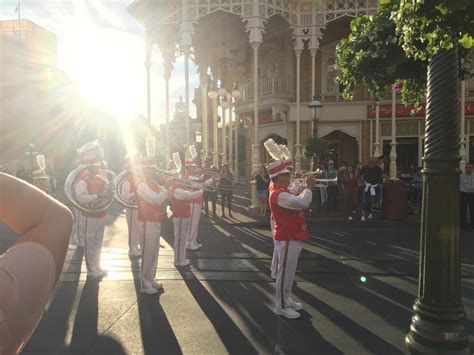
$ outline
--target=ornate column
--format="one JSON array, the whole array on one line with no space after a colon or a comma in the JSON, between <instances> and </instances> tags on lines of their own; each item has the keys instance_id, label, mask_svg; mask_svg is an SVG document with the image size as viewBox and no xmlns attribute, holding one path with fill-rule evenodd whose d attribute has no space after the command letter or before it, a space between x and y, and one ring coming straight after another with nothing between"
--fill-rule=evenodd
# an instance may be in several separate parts
<instances>
[{"instance_id":1,"label":"ornate column","mask_svg":"<svg viewBox=\"0 0 474 355\"><path fill-rule=\"evenodd\" d=\"M213 163L217 168L219 163L218 150L218 121L217 108L218 110L217 101L217 94L215 97L211 97L213 105Z\"/></svg>"},{"instance_id":2,"label":"ornate column","mask_svg":"<svg viewBox=\"0 0 474 355\"><path fill-rule=\"evenodd\" d=\"M251 43L253 50L253 78L254 100L253 114L254 114L253 120L254 126L254 135L252 145L252 173L257 170L260 164L259 139L258 133L259 117L258 118L259 111L258 107L259 103L258 97L259 93L258 82L258 50L260 45L260 41ZM252 182L252 207L257 207L258 203L256 195L256 182L254 179Z\"/></svg>"},{"instance_id":3,"label":"ornate column","mask_svg":"<svg viewBox=\"0 0 474 355\"><path fill-rule=\"evenodd\" d=\"M165 97L166 119L166 139L165 154L167 162L171 159L170 144L170 109L169 105L170 101L169 94L169 82L171 75L172 65L170 61L165 61L164 69L165 89Z\"/></svg>"},{"instance_id":4,"label":"ornate column","mask_svg":"<svg viewBox=\"0 0 474 355\"><path fill-rule=\"evenodd\" d=\"M208 141L209 137L208 130L208 110L207 106L208 102L207 97L208 99L207 92L207 84L208 80L207 73L203 73L200 75L201 89L201 105L202 127L202 139L203 155L206 159L208 156Z\"/></svg>"},{"instance_id":5,"label":"ornate column","mask_svg":"<svg viewBox=\"0 0 474 355\"><path fill-rule=\"evenodd\" d=\"M152 46L153 46L151 38L147 34L146 43L146 58L145 67L146 71L147 89L147 117L148 123L151 127L151 60Z\"/></svg>"},{"instance_id":6,"label":"ornate column","mask_svg":"<svg viewBox=\"0 0 474 355\"><path fill-rule=\"evenodd\" d=\"M228 161L230 169L233 170L233 131L232 112L233 108L232 95L228 91L227 96L227 100L229 107L229 157Z\"/></svg>"},{"instance_id":7,"label":"ornate column","mask_svg":"<svg viewBox=\"0 0 474 355\"><path fill-rule=\"evenodd\" d=\"M263 40L264 24L266 20L260 16L259 5L259 1L253 1L252 8L252 16L244 19L245 22L247 20L246 29L249 33L249 41L253 51L253 80L254 98L253 113L254 133L252 145L252 172L257 170L260 164L259 141L258 129L259 123L259 119L258 115L259 111L259 101L258 94L259 96L258 77L258 50ZM256 195L256 180L251 181L252 200L250 208L251 211L258 211L258 203Z\"/></svg>"},{"instance_id":8,"label":"ornate column","mask_svg":"<svg viewBox=\"0 0 474 355\"><path fill-rule=\"evenodd\" d=\"M310 49L311 57L311 97L312 99L315 95L315 76L316 78L315 69L315 59L317 51L317 49L316 48L312 48ZM315 123L314 120L311 120L311 129L312 137L314 137L314 127ZM311 160L311 165L313 161L314 160Z\"/></svg>"},{"instance_id":9,"label":"ornate column","mask_svg":"<svg viewBox=\"0 0 474 355\"><path fill-rule=\"evenodd\" d=\"M397 145L396 140L396 86L394 83L392 86L392 112L391 133L391 137L390 168L390 180L395 181L393 180L398 180L397 175L397 154L396 149Z\"/></svg>"},{"instance_id":10,"label":"ornate column","mask_svg":"<svg viewBox=\"0 0 474 355\"><path fill-rule=\"evenodd\" d=\"M222 152L222 164L226 164L227 162L227 157L226 136L226 113L227 109L226 108L227 104L223 101L221 101L222 122L221 123L222 127L221 132Z\"/></svg>"},{"instance_id":11,"label":"ornate column","mask_svg":"<svg viewBox=\"0 0 474 355\"><path fill-rule=\"evenodd\" d=\"M410 330L405 339L408 350L413 354L470 354L468 339L463 323L465 313L461 298L460 261L459 244L459 160L459 137L460 131L459 108L458 61L457 47L449 50L442 50L431 58L428 65L428 81L426 111L426 122L425 145L423 161L423 200L422 204L419 281L418 296L413 307L414 311Z\"/></svg>"},{"instance_id":12,"label":"ornate column","mask_svg":"<svg viewBox=\"0 0 474 355\"><path fill-rule=\"evenodd\" d=\"M234 180L235 182L239 182L239 147L238 143L239 139L239 134L240 120L239 115L236 111L235 116L235 153L234 166L235 164L234 170L235 174L234 175Z\"/></svg>"},{"instance_id":13,"label":"ornate column","mask_svg":"<svg viewBox=\"0 0 474 355\"><path fill-rule=\"evenodd\" d=\"M464 171L465 167L467 154L466 150L465 117L465 82L463 79L461 82L461 119L460 142L460 157L461 155L460 167L461 171Z\"/></svg>"},{"instance_id":14,"label":"ornate column","mask_svg":"<svg viewBox=\"0 0 474 355\"><path fill-rule=\"evenodd\" d=\"M300 172L301 168L301 154L300 133L300 80L301 82L300 73L300 66L302 49L302 42L297 40L297 45L295 49L296 61L296 134L295 157L295 170Z\"/></svg>"},{"instance_id":15,"label":"ornate column","mask_svg":"<svg viewBox=\"0 0 474 355\"><path fill-rule=\"evenodd\" d=\"M377 158L381 156L380 147L380 129L379 110L379 104L377 101L375 111L376 109L375 126L375 134L374 153L374 157Z\"/></svg>"},{"instance_id":16,"label":"ornate column","mask_svg":"<svg viewBox=\"0 0 474 355\"><path fill-rule=\"evenodd\" d=\"M186 138L185 142L187 147L191 145L190 134L190 109L189 86L189 61L190 47L188 46L184 46L183 51L184 49L185 67L185 116L186 114L185 123L185 130Z\"/></svg>"}]
</instances>

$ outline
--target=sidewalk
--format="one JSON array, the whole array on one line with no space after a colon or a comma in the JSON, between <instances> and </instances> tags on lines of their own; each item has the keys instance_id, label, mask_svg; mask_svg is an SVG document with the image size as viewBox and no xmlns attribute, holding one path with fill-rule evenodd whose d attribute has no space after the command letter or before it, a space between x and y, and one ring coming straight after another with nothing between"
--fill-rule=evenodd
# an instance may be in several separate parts
<instances>
[{"instance_id":1,"label":"sidewalk","mask_svg":"<svg viewBox=\"0 0 474 355\"><path fill-rule=\"evenodd\" d=\"M345 221L309 221L311 237L305 244L299 262L294 291L295 299L304 303L301 319L291 320L276 316L274 312L274 283L269 276L273 242L268 227L242 213L246 207L238 199L234 219L202 216L199 239L204 248L187 254L191 261L191 268L176 269L173 264L173 232L170 220L163 224L157 277L164 285L164 294L151 296L139 293L139 261L128 257L126 218L115 204L105 232L102 265L109 270L109 276L101 282L86 279L82 248L70 247L60 283L46 313L25 349L24 354L305 354L405 354L404 337L408 330L417 289L419 227L410 223L391 222L376 220L369 223L349 223ZM474 339L474 239L470 233L462 233L461 241L463 300L467 316L465 324L469 332L472 347ZM0 245L3 249L16 238L0 225L0 234L10 236Z\"/></svg>"}]
</instances>

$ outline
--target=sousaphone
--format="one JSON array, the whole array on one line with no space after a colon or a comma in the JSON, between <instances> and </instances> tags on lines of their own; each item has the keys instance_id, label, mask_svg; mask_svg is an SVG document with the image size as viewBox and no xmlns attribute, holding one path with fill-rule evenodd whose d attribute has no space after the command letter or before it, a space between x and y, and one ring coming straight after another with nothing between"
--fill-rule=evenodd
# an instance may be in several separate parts
<instances>
[{"instance_id":1,"label":"sousaphone","mask_svg":"<svg viewBox=\"0 0 474 355\"><path fill-rule=\"evenodd\" d=\"M77 198L75 190L77 184L86 170L88 166L79 166L70 172L65 182L65 192L68 198L73 204L77 208L85 212L94 213L105 211L112 203L114 199L114 182L117 175L109 169L101 169L98 174L100 178L102 178L107 181L106 197L97 199L89 203L81 203Z\"/></svg>"}]
</instances>

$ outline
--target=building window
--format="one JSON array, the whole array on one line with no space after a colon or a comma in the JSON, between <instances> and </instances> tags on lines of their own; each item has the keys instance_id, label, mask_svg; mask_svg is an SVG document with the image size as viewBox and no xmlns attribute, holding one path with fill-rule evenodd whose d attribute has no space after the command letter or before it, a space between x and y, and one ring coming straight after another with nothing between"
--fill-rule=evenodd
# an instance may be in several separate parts
<instances>
[{"instance_id":1,"label":"building window","mask_svg":"<svg viewBox=\"0 0 474 355\"><path fill-rule=\"evenodd\" d=\"M331 56L326 62L326 92L332 93L336 93L339 91L338 84L336 80L337 75L334 67L335 65L335 59Z\"/></svg>"}]
</instances>

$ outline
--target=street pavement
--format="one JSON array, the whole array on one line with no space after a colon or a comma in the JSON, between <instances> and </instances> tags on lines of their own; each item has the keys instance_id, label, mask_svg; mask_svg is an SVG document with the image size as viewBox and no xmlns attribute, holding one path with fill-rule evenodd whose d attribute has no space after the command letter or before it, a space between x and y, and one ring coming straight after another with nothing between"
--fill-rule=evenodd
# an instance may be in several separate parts
<instances>
[{"instance_id":1,"label":"street pavement","mask_svg":"<svg viewBox=\"0 0 474 355\"><path fill-rule=\"evenodd\" d=\"M300 257L294 290L295 299L304 303L301 319L291 320L276 316L274 312L274 283L269 276L272 251L272 240L267 220L250 218L244 214L248 201L237 197L234 219L202 216L198 240L204 248L188 253L191 267L178 269L173 266L173 233L171 220L163 223L157 278L165 285L161 295L144 295L139 292L139 260L128 258L127 229L124 213L115 204L108 217L101 263L110 273L101 281L87 279L82 248L70 247L61 280L41 321L24 350L24 354L363 354L405 354L404 339L411 321L412 307L417 291L419 224L418 219L405 222L392 222L379 219L365 223L319 218L309 220L310 236ZM461 236L462 278L463 301L467 315L465 325L470 335L470 345L474 350L474 232L463 232ZM0 252L16 241L16 235L0 224Z\"/></svg>"}]
</instances>

